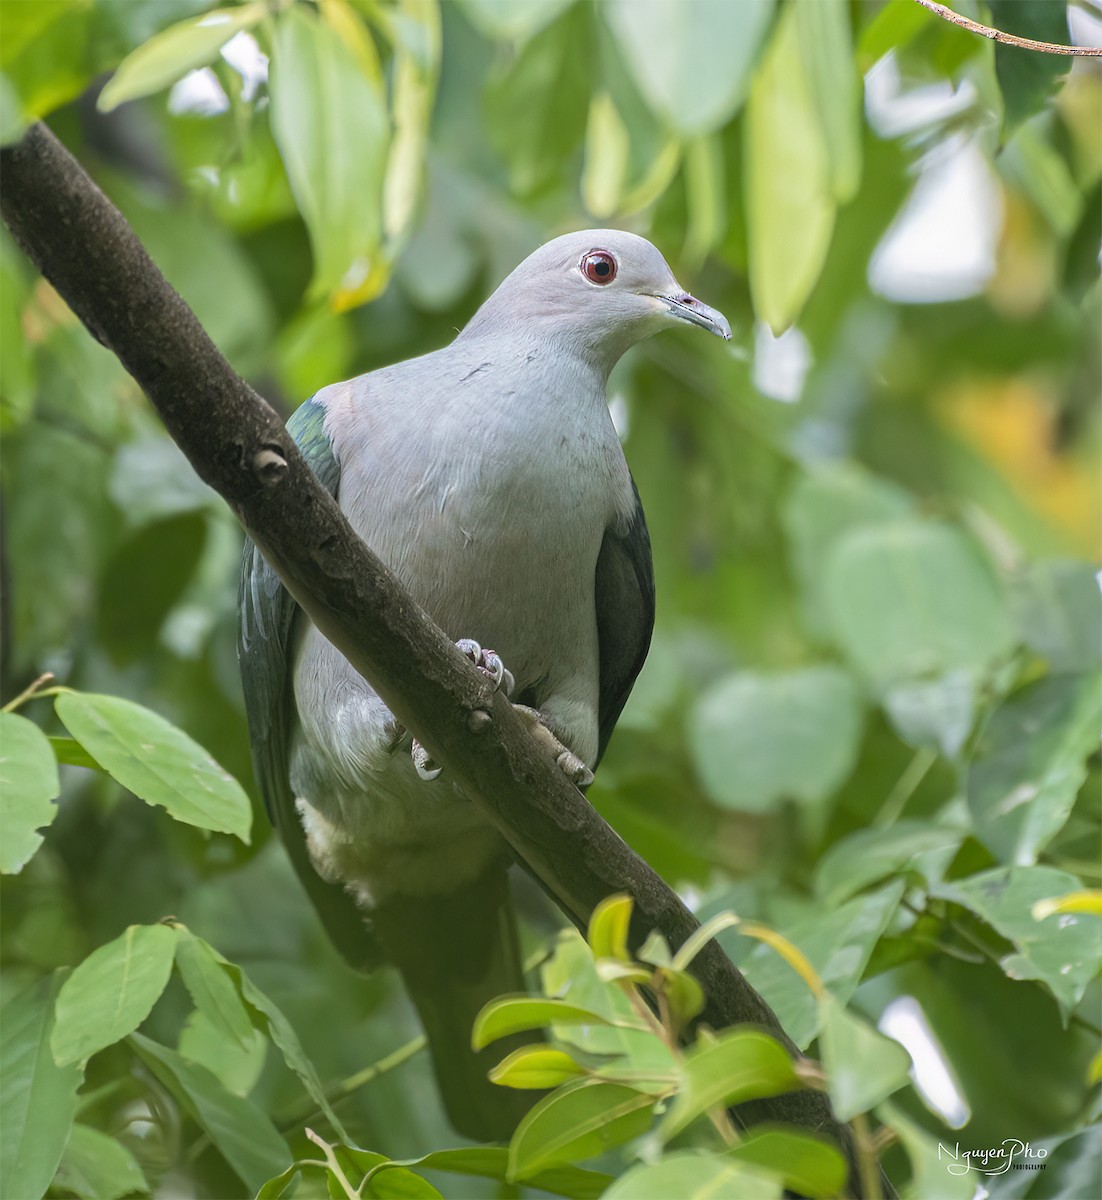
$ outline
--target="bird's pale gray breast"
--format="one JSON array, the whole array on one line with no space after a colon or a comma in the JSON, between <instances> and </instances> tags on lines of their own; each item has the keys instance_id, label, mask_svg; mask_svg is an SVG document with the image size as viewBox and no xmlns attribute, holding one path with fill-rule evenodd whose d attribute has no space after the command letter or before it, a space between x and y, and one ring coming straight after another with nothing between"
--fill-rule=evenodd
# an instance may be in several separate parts
<instances>
[{"instance_id":1,"label":"bird's pale gray breast","mask_svg":"<svg viewBox=\"0 0 1102 1200\"><path fill-rule=\"evenodd\" d=\"M499 652L517 680L517 693L538 686L537 704L562 726L572 749L591 764L597 751L598 654L593 575L605 530L634 508L629 472L604 400L604 381L580 362L546 361L547 349L522 345L507 353L484 345L457 343L444 351L327 388L316 397L327 409L326 429L341 467L338 501L357 531L451 638L471 637ZM315 794L305 798L333 818L363 827L374 843L424 841L427 830L409 828L410 820L433 822L441 834L459 814L439 812L436 784L411 790L406 756L383 757L382 706L360 676L312 629L302 639L294 685L301 723L294 775Z\"/></svg>"}]
</instances>

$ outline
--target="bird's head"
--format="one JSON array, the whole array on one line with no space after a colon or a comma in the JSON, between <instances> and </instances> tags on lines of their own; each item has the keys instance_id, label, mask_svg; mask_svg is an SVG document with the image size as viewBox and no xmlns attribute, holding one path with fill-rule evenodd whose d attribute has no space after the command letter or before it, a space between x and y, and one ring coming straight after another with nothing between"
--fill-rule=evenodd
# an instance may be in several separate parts
<instances>
[{"instance_id":1,"label":"bird's head","mask_svg":"<svg viewBox=\"0 0 1102 1200\"><path fill-rule=\"evenodd\" d=\"M463 333L472 337L497 329L522 327L534 336L544 335L571 347L607 369L635 342L669 327L688 322L729 341L732 332L724 315L695 298L679 285L661 253L646 239L624 231L600 229L567 234L548 242L517 266L485 303Z\"/></svg>"}]
</instances>

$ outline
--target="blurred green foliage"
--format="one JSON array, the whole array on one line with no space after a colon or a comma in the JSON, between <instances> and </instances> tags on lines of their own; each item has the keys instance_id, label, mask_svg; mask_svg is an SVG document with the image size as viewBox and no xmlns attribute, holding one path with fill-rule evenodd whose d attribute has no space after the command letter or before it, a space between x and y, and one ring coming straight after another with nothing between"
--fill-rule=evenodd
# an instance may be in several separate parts
<instances>
[{"instance_id":1,"label":"blurred green foliage","mask_svg":"<svg viewBox=\"0 0 1102 1200\"><path fill-rule=\"evenodd\" d=\"M992 1196L1088 1197L1097 1171L1098 909L1043 904L1099 885L1099 276L1102 80L1095 65L993 47L905 0L307 0L213 6L203 0L4 0L0 6L0 141L44 115L115 201L237 369L287 412L321 385L442 345L505 273L548 235L608 223L650 236L685 285L732 318L732 346L671 334L639 347L613 376L613 405L652 528L659 600L655 646L590 795L607 819L705 915L730 910L784 936L770 944L725 927L719 938L800 1043L826 1064L835 1105L895 1131L884 1165L918 1197L971 1195L936 1152L1020 1139L1049 1149L1046 1171L985 1178ZM362 1194L488 1196L537 1142L455 1159L408 1004L389 973L355 978L330 949L262 819L249 828L232 777L251 778L232 644L239 530L175 449L117 361L89 338L4 233L0 238L0 430L3 434L3 693L9 701L46 670L82 693L25 700L2 718L4 808L2 1190L7 1196L248 1195L295 1158L329 1162L295 1193L321 1196L338 1175L433 1156L376 1173ZM697 1120L662 1161L604 1141L598 1172L549 1167L534 1183L571 1195L633 1196L697 1185L743 1195L756 1150L717 1164L713 1133ZM974 12L1033 37L1068 40L1068 6L1047 0L997 1ZM599 1001L601 981L578 938L557 941L542 986ZM787 1143L760 1150L766 1164L815 1162L815 1150ZM930 195L954 164L971 181L937 209ZM920 1087L911 1087L876 1022L911 1051ZM650 1127L650 1105L624 1108L627 1139ZM531 902L530 946L547 945L548 915ZM217 778L218 814L189 807ZM143 776L134 738L168 772ZM816 999L794 961L826 987Z\"/></svg>"}]
</instances>

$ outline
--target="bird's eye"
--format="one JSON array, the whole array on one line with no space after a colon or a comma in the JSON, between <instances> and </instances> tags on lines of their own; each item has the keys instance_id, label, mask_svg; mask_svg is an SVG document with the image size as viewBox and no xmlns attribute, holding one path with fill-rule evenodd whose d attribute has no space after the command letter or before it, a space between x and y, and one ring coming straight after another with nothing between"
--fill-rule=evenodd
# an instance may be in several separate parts
<instances>
[{"instance_id":1,"label":"bird's eye","mask_svg":"<svg viewBox=\"0 0 1102 1200\"><path fill-rule=\"evenodd\" d=\"M615 278L617 271L617 261L611 253L601 250L595 250L586 254L581 261L581 269L584 276L592 283L602 285L611 283Z\"/></svg>"}]
</instances>

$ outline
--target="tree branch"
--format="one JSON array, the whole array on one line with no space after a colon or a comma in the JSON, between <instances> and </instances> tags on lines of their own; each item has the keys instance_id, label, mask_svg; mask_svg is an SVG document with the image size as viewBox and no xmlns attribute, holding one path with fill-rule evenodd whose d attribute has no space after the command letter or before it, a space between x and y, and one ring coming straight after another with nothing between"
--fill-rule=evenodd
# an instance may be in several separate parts
<instances>
[{"instance_id":1,"label":"tree branch","mask_svg":"<svg viewBox=\"0 0 1102 1200\"><path fill-rule=\"evenodd\" d=\"M1070 56L1102 56L1102 48L1085 46L1051 43L1022 37L979 23L956 12L935 0L914 0L918 4L947 21L978 35L1001 43L1036 52Z\"/></svg>"},{"instance_id":2,"label":"tree branch","mask_svg":"<svg viewBox=\"0 0 1102 1200\"><path fill-rule=\"evenodd\" d=\"M699 925L673 891L621 840L531 738L508 703L432 623L390 572L355 535L330 495L317 483L274 410L230 369L184 301L164 279L122 216L45 125L36 124L19 143L0 151L0 213L23 248L95 337L114 352L145 392L201 478L221 494L308 616L359 671L539 878L568 914L583 923L603 897L623 890L635 898L634 946L654 928L678 948ZM715 1027L748 1021L771 1031L795 1056L799 1053L770 1009L713 941L694 959L693 970L708 997L704 1018ZM745 1121L778 1120L827 1133L841 1144L851 1164L851 1189L859 1195L859 1178L850 1130L836 1122L824 1094L807 1090L743 1105L738 1112Z\"/></svg>"}]
</instances>

